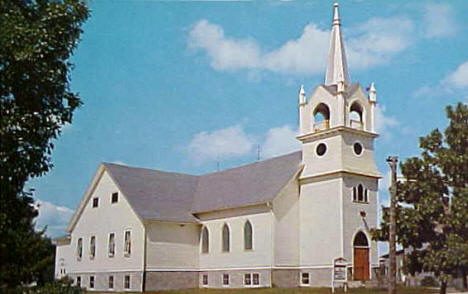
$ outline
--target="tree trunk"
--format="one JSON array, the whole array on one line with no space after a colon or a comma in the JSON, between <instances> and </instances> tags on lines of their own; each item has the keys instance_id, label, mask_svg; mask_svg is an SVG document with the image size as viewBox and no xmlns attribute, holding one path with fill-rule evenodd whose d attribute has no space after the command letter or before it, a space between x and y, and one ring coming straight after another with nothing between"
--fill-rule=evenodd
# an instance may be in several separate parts
<instances>
[{"instance_id":1,"label":"tree trunk","mask_svg":"<svg viewBox=\"0 0 468 294\"><path fill-rule=\"evenodd\" d=\"M446 294L447 287L447 283L446 279L443 279L442 281L441 279L440 290L439 294Z\"/></svg>"},{"instance_id":2,"label":"tree trunk","mask_svg":"<svg viewBox=\"0 0 468 294\"><path fill-rule=\"evenodd\" d=\"M462 281L463 289L466 290L468 289L468 285L467 276L468 273L466 268L463 267L461 271L462 275Z\"/></svg>"}]
</instances>

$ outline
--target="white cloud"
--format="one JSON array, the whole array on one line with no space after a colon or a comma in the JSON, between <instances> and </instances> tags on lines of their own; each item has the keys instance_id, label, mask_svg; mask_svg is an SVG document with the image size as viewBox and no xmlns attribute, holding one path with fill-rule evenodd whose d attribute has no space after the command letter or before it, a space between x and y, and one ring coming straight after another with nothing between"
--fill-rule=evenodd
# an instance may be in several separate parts
<instances>
[{"instance_id":1,"label":"white cloud","mask_svg":"<svg viewBox=\"0 0 468 294\"><path fill-rule=\"evenodd\" d=\"M424 85L413 92L412 96L417 98L422 97L446 96L449 95L451 96L456 95L463 96L468 99L467 93L468 87L468 60L458 66L454 71L446 75L446 77L441 80L433 86Z\"/></svg>"},{"instance_id":2,"label":"white cloud","mask_svg":"<svg viewBox=\"0 0 468 294\"><path fill-rule=\"evenodd\" d=\"M257 144L260 144L261 158L268 158L289 153L300 149L300 143L296 138L298 131L286 125L269 129L265 134L256 135L247 133L241 124L209 132L202 132L195 134L186 149L188 154L197 164L208 161L221 160L244 156L248 154L254 154Z\"/></svg>"},{"instance_id":3,"label":"white cloud","mask_svg":"<svg viewBox=\"0 0 468 294\"><path fill-rule=\"evenodd\" d=\"M455 35L458 29L457 25L455 22L455 18L452 7L447 4L443 4L429 3L424 6L423 13L423 19L424 37L429 38L449 37Z\"/></svg>"},{"instance_id":4,"label":"white cloud","mask_svg":"<svg viewBox=\"0 0 468 294\"><path fill-rule=\"evenodd\" d=\"M247 154L252 151L255 143L253 138L246 133L240 124L211 132L201 132L195 135L189 144L187 150L191 158L198 163L205 161L236 157Z\"/></svg>"},{"instance_id":5,"label":"white cloud","mask_svg":"<svg viewBox=\"0 0 468 294\"><path fill-rule=\"evenodd\" d=\"M465 62L458 66L456 70L448 75L444 80L445 83L452 87L459 88L468 88L468 61Z\"/></svg>"},{"instance_id":6,"label":"white cloud","mask_svg":"<svg viewBox=\"0 0 468 294\"><path fill-rule=\"evenodd\" d=\"M264 69L276 72L288 73L311 74L319 73L324 71L329 39L329 31L320 30L315 24L308 24L304 29L302 34L298 39L290 40L277 49L270 52L264 55L260 63Z\"/></svg>"},{"instance_id":7,"label":"white cloud","mask_svg":"<svg viewBox=\"0 0 468 294\"><path fill-rule=\"evenodd\" d=\"M39 211L39 214L36 220L36 229L40 230L47 226L46 234L51 237L56 237L64 234L69 221L73 214L73 210L67 207L63 206L57 206L50 202L38 200L36 203L36 205Z\"/></svg>"},{"instance_id":8,"label":"white cloud","mask_svg":"<svg viewBox=\"0 0 468 294\"><path fill-rule=\"evenodd\" d=\"M209 58L211 66L216 70L266 70L274 72L311 75L324 72L325 68L326 55L328 50L330 32L319 28L314 24L307 24L299 38L286 41L283 45L268 52L262 51L260 46L256 40L251 38L237 39L226 37L223 28L206 20L200 20L192 26L188 38L188 47L197 50L203 51ZM413 34L413 24L411 20L402 17L394 18L373 18L366 22L351 28L350 34L351 38L346 41L350 64L355 69L364 69L382 64L390 61L393 56L406 49L411 43L411 38Z\"/></svg>"},{"instance_id":9,"label":"white cloud","mask_svg":"<svg viewBox=\"0 0 468 294\"><path fill-rule=\"evenodd\" d=\"M265 141L262 148L262 157L268 158L285 154L295 151L300 150L300 142L296 138L298 131L293 129L290 126L286 125L281 127L271 129L267 132Z\"/></svg>"},{"instance_id":10,"label":"white cloud","mask_svg":"<svg viewBox=\"0 0 468 294\"><path fill-rule=\"evenodd\" d=\"M253 69L259 67L260 58L259 55L259 49L256 41L247 39L239 40L224 37L224 31L220 26L209 23L207 20L201 20L194 25L190 31L188 43L189 47L194 48L204 49L206 53L210 58L212 68L219 70L231 70L241 68Z\"/></svg>"},{"instance_id":11,"label":"white cloud","mask_svg":"<svg viewBox=\"0 0 468 294\"><path fill-rule=\"evenodd\" d=\"M390 138L391 136L391 131L400 124L396 118L392 116L387 115L385 106L377 105L375 113L375 126L377 133L381 134L383 138Z\"/></svg>"},{"instance_id":12,"label":"white cloud","mask_svg":"<svg viewBox=\"0 0 468 294\"><path fill-rule=\"evenodd\" d=\"M393 18L372 18L366 22L353 27L350 32L351 37L347 42L349 45L348 53L350 66L354 69L365 69L389 62L393 56L406 49L412 44L412 35L414 30L412 21L404 17L395 17Z\"/></svg>"}]
</instances>

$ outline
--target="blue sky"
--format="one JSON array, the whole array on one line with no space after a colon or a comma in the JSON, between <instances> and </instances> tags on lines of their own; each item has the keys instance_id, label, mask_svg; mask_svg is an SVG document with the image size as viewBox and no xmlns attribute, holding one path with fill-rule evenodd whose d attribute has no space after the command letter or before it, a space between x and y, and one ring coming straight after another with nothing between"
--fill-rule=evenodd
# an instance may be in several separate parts
<instances>
[{"instance_id":1,"label":"blue sky","mask_svg":"<svg viewBox=\"0 0 468 294\"><path fill-rule=\"evenodd\" d=\"M332 1L277 1L223 2L127 1L90 1L91 17L85 25L82 40L72 60L75 66L71 76L71 88L80 94L84 104L75 114L73 124L65 126L53 153L54 169L47 175L30 181L29 186L36 189L36 196L41 205L38 226L49 225L48 234L53 236L61 235L72 213L101 161L187 173L200 174L215 171L219 162L221 170L255 161L259 144L262 159L300 149L296 140L298 91L303 83L308 96L317 84L323 83L332 9ZM340 2L340 11L352 81L367 86L374 81L378 92L378 130L381 135L376 142L376 160L382 175L389 173L384 159L391 154L404 158L418 154L418 138L434 128L444 128L447 124L444 110L447 105L468 100L468 19L464 16L468 10L468 2L462 0L446 2L400 1L355 1ZM382 204L387 200L386 185L387 177L383 178L380 196Z\"/></svg>"}]
</instances>

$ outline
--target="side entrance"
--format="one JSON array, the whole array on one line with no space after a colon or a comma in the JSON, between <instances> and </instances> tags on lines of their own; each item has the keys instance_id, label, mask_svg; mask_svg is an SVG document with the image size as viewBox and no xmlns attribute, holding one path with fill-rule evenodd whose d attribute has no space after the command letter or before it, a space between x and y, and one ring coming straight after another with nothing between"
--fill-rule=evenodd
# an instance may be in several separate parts
<instances>
[{"instance_id":1,"label":"side entrance","mask_svg":"<svg viewBox=\"0 0 468 294\"><path fill-rule=\"evenodd\" d=\"M367 238L363 232L359 232L355 237L353 244L354 248L353 249L353 279L356 280L365 281L370 279L369 247L368 243Z\"/></svg>"}]
</instances>

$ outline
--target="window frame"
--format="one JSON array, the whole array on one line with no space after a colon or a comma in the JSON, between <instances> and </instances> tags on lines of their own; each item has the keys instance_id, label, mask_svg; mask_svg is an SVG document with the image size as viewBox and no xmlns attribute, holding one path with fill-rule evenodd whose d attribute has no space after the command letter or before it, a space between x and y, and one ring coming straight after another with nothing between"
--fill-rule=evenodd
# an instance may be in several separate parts
<instances>
[{"instance_id":1,"label":"window frame","mask_svg":"<svg viewBox=\"0 0 468 294\"><path fill-rule=\"evenodd\" d=\"M210 250L210 243L209 236L210 234L208 229L207 226L203 226L201 233L201 253L204 254L209 254ZM206 235L205 237L205 233L206 231ZM206 243L206 247L205 249L205 245Z\"/></svg>"},{"instance_id":2,"label":"window frame","mask_svg":"<svg viewBox=\"0 0 468 294\"><path fill-rule=\"evenodd\" d=\"M77 276L76 279L76 283L75 283L77 287L81 288L81 276Z\"/></svg>"},{"instance_id":3,"label":"window frame","mask_svg":"<svg viewBox=\"0 0 468 294\"><path fill-rule=\"evenodd\" d=\"M114 204L119 202L119 194L118 192L114 192L112 193L111 194L111 204ZM116 200L114 202L114 196L116 196Z\"/></svg>"},{"instance_id":4,"label":"window frame","mask_svg":"<svg viewBox=\"0 0 468 294\"><path fill-rule=\"evenodd\" d=\"M81 236L79 239L78 237L77 244L76 252L77 260L80 261L81 261L83 254L83 239Z\"/></svg>"},{"instance_id":5,"label":"window frame","mask_svg":"<svg viewBox=\"0 0 468 294\"><path fill-rule=\"evenodd\" d=\"M230 285L230 275L226 273L223 273L222 276L222 286L225 287L229 287ZM227 283L224 282L228 281L227 282Z\"/></svg>"},{"instance_id":6,"label":"window frame","mask_svg":"<svg viewBox=\"0 0 468 294\"><path fill-rule=\"evenodd\" d=\"M207 287L209 284L209 279L208 274L202 274L202 283L201 283L203 287ZM206 277L206 281L205 279Z\"/></svg>"},{"instance_id":7,"label":"window frame","mask_svg":"<svg viewBox=\"0 0 468 294\"><path fill-rule=\"evenodd\" d=\"M369 204L370 202L369 198L370 194L369 189L361 182L351 188L351 194L352 202L360 204ZM359 200L359 186L363 187L362 188L362 200Z\"/></svg>"},{"instance_id":8,"label":"window frame","mask_svg":"<svg viewBox=\"0 0 468 294\"><path fill-rule=\"evenodd\" d=\"M364 153L365 149L364 145L361 141L357 140L356 141L355 140L351 146L352 151L354 155L354 156L358 157L362 157ZM355 145L360 145L361 152L358 154L355 149L356 149Z\"/></svg>"},{"instance_id":9,"label":"window frame","mask_svg":"<svg viewBox=\"0 0 468 294\"><path fill-rule=\"evenodd\" d=\"M96 237L97 236L93 235L90 237L89 250L89 256L91 260L94 260L96 256Z\"/></svg>"},{"instance_id":10,"label":"window frame","mask_svg":"<svg viewBox=\"0 0 468 294\"><path fill-rule=\"evenodd\" d=\"M248 272L250 273L246 273L245 272L243 281L244 287L252 288L250 287L261 287L260 278L261 277L259 272ZM249 282L251 283L247 283L247 279Z\"/></svg>"},{"instance_id":11,"label":"window frame","mask_svg":"<svg viewBox=\"0 0 468 294\"><path fill-rule=\"evenodd\" d=\"M126 229L124 232L124 255L125 257L129 257L131 256L132 238L131 229ZM128 246L127 248L127 233L129 233ZM115 252L115 249L114 250Z\"/></svg>"},{"instance_id":12,"label":"window frame","mask_svg":"<svg viewBox=\"0 0 468 294\"><path fill-rule=\"evenodd\" d=\"M243 232L244 238L244 250L247 251L253 251L254 249L254 232L252 223L250 220L246 220L244 224ZM247 244L247 230L246 230L249 225L250 229L250 237L249 235L250 240L250 244ZM250 245L250 248L247 248L247 245Z\"/></svg>"},{"instance_id":13,"label":"window frame","mask_svg":"<svg viewBox=\"0 0 468 294\"><path fill-rule=\"evenodd\" d=\"M244 286L249 287L251 287L253 283L252 282L252 274L250 273L245 273L244 276Z\"/></svg>"},{"instance_id":14,"label":"window frame","mask_svg":"<svg viewBox=\"0 0 468 294\"><path fill-rule=\"evenodd\" d=\"M328 149L328 144L326 142L322 141L323 142L318 142L315 146L315 155L319 158L321 158L327 155ZM319 154L319 150L318 150L320 146L324 146L325 149L322 154Z\"/></svg>"},{"instance_id":15,"label":"window frame","mask_svg":"<svg viewBox=\"0 0 468 294\"><path fill-rule=\"evenodd\" d=\"M230 228L227 223L224 223L221 231L222 235L221 242L222 240L222 245L221 247L222 253L227 253L231 252L231 232ZM227 232L227 243L225 243L225 232ZM224 230L226 229L227 231Z\"/></svg>"},{"instance_id":16,"label":"window frame","mask_svg":"<svg viewBox=\"0 0 468 294\"><path fill-rule=\"evenodd\" d=\"M115 234L114 232L110 232L108 236L108 248L107 253L108 251L108 257L113 258L115 256L116 250ZM111 252L111 247L112 249L113 252ZM112 238L112 242L111 241L111 236ZM112 248L111 245L111 243L112 244Z\"/></svg>"},{"instance_id":17,"label":"window frame","mask_svg":"<svg viewBox=\"0 0 468 294\"><path fill-rule=\"evenodd\" d=\"M114 289L114 277L113 275L109 275L108 278L108 289Z\"/></svg>"},{"instance_id":18,"label":"window frame","mask_svg":"<svg viewBox=\"0 0 468 294\"><path fill-rule=\"evenodd\" d=\"M125 290L131 290L131 279L130 275L124 275L124 279L123 288ZM128 287L127 284L127 277L128 279Z\"/></svg>"},{"instance_id":19,"label":"window frame","mask_svg":"<svg viewBox=\"0 0 468 294\"><path fill-rule=\"evenodd\" d=\"M89 279L89 287L90 289L94 289L95 287L95 276L93 275L94 276L90 276Z\"/></svg>"},{"instance_id":20,"label":"window frame","mask_svg":"<svg viewBox=\"0 0 468 294\"><path fill-rule=\"evenodd\" d=\"M308 272L301 272L300 275L300 285L303 286L309 286L311 285L310 280L310 273ZM307 281L307 283L304 282L304 279L308 280Z\"/></svg>"},{"instance_id":21,"label":"window frame","mask_svg":"<svg viewBox=\"0 0 468 294\"><path fill-rule=\"evenodd\" d=\"M252 275L251 279L252 277L252 285L253 287L260 286L260 273L255 272L250 275ZM256 281L255 276L257 276L257 280Z\"/></svg>"},{"instance_id":22,"label":"window frame","mask_svg":"<svg viewBox=\"0 0 468 294\"><path fill-rule=\"evenodd\" d=\"M99 206L99 197L93 197L92 200L92 208L98 208Z\"/></svg>"}]
</instances>

